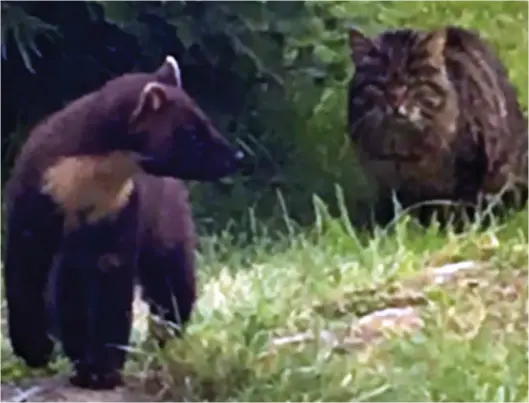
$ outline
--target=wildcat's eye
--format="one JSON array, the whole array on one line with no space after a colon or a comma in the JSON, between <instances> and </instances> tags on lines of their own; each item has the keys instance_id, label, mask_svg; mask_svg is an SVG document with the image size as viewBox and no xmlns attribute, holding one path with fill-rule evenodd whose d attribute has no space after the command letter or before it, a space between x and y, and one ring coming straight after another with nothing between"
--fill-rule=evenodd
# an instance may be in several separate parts
<instances>
[{"instance_id":1,"label":"wildcat's eye","mask_svg":"<svg viewBox=\"0 0 529 403\"><path fill-rule=\"evenodd\" d=\"M419 102L427 108L433 109L438 108L443 104L444 94L437 87L430 83L423 83L419 86L417 86L413 92L413 97Z\"/></svg>"},{"instance_id":2,"label":"wildcat's eye","mask_svg":"<svg viewBox=\"0 0 529 403\"><path fill-rule=\"evenodd\" d=\"M384 92L382 87L379 83L369 82L371 83L366 83L366 84L363 88L363 90L364 94L368 95L376 99L382 99L384 96Z\"/></svg>"}]
</instances>

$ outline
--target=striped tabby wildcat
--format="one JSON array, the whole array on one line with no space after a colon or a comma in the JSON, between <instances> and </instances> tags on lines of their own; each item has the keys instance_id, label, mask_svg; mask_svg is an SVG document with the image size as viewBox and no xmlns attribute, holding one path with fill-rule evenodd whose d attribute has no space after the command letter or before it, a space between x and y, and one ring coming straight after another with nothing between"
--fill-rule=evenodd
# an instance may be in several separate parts
<instances>
[{"instance_id":1,"label":"striped tabby wildcat","mask_svg":"<svg viewBox=\"0 0 529 403\"><path fill-rule=\"evenodd\" d=\"M348 123L349 135L368 174L374 178L379 188L379 201L375 210L377 221L387 222L393 216L390 195L392 190L396 191L399 201L405 206L427 200L438 199L476 203L480 194L498 193L508 183L515 183L512 189L521 190L523 204L527 198L527 124L517 100L517 95L500 61L478 34L461 28L449 26L428 32L409 29L387 31L370 38L354 28L349 31L349 40L355 71L349 86L348 111Z\"/></svg>"}]
</instances>

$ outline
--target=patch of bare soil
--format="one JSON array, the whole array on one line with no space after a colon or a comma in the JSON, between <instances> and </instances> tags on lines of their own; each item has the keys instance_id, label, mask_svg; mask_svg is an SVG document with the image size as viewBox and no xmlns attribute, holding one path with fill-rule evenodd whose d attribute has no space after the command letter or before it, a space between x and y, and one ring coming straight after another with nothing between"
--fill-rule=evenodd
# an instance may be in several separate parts
<instances>
[{"instance_id":1,"label":"patch of bare soil","mask_svg":"<svg viewBox=\"0 0 529 403\"><path fill-rule=\"evenodd\" d=\"M153 398L141 393L141 385L134 385L134 380L127 379L127 384L123 387L108 391L92 391L74 387L70 385L65 377L45 377L45 378L26 380L17 385L9 384L2 384L1 391L1 402L24 402L28 401L35 402L124 402L144 402L153 401Z\"/></svg>"}]
</instances>

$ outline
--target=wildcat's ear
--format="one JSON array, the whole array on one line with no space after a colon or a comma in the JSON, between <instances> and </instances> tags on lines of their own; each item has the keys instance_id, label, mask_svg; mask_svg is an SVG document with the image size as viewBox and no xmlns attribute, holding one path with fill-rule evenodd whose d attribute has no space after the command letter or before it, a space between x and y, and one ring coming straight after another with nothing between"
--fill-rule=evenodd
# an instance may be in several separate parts
<instances>
[{"instance_id":1,"label":"wildcat's ear","mask_svg":"<svg viewBox=\"0 0 529 403\"><path fill-rule=\"evenodd\" d=\"M446 43L446 31L444 28L440 28L433 31L427 33L424 37L421 42L421 47L426 50L432 63L437 67L442 67L444 63L444 51Z\"/></svg>"},{"instance_id":2,"label":"wildcat's ear","mask_svg":"<svg viewBox=\"0 0 529 403\"><path fill-rule=\"evenodd\" d=\"M357 28L350 28L348 33L349 37L349 45L351 52L351 56L355 65L362 61L361 60L365 58L372 49L376 47L372 39L368 37Z\"/></svg>"},{"instance_id":3,"label":"wildcat's ear","mask_svg":"<svg viewBox=\"0 0 529 403\"><path fill-rule=\"evenodd\" d=\"M176 59L172 56L168 55L165 60L163 64L158 69L155 73L156 78L161 82L170 85L175 85L178 87L182 87L182 83L181 72L179 65Z\"/></svg>"},{"instance_id":4,"label":"wildcat's ear","mask_svg":"<svg viewBox=\"0 0 529 403\"><path fill-rule=\"evenodd\" d=\"M157 82L149 82L144 88L140 95L137 105L132 114L131 121L135 122L146 114L155 112L161 109L168 101L167 89L164 85Z\"/></svg>"}]
</instances>

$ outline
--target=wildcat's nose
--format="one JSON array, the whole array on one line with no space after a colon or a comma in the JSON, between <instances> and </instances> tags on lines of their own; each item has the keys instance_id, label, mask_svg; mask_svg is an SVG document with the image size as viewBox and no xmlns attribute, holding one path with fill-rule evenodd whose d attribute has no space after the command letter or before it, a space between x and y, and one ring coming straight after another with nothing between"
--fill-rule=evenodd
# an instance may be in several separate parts
<instances>
[{"instance_id":1,"label":"wildcat's nose","mask_svg":"<svg viewBox=\"0 0 529 403\"><path fill-rule=\"evenodd\" d=\"M395 112L398 116L403 117L408 115L408 110L405 104L400 104L395 110Z\"/></svg>"},{"instance_id":2,"label":"wildcat's nose","mask_svg":"<svg viewBox=\"0 0 529 403\"><path fill-rule=\"evenodd\" d=\"M404 98L406 93L406 88L398 86L397 87L393 87L389 88L386 92L386 98L389 105L391 107L396 110L403 101Z\"/></svg>"}]
</instances>

